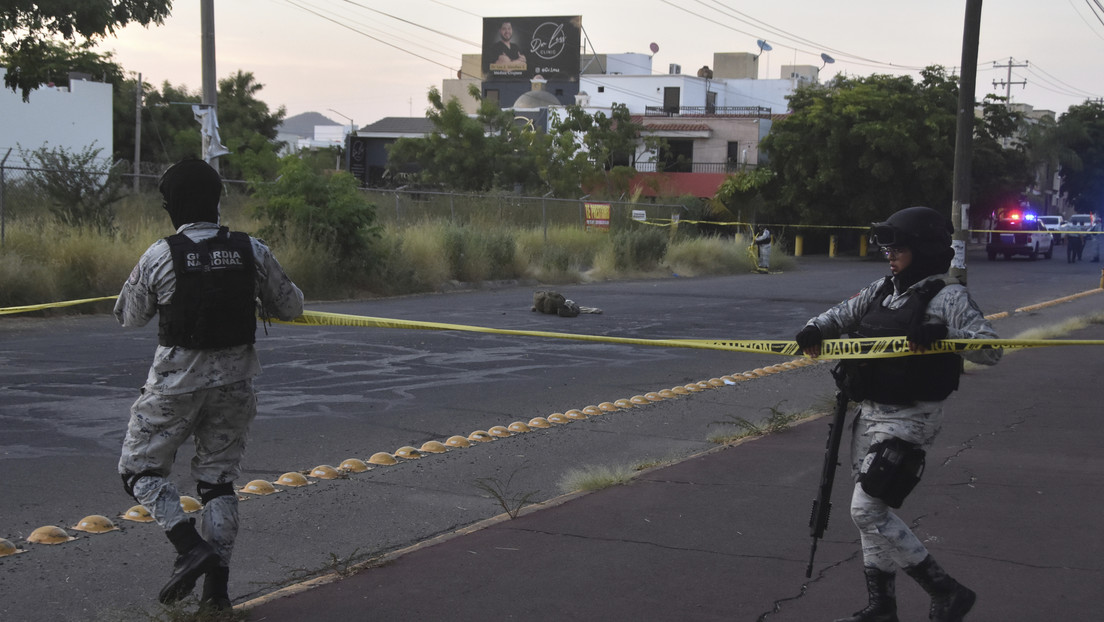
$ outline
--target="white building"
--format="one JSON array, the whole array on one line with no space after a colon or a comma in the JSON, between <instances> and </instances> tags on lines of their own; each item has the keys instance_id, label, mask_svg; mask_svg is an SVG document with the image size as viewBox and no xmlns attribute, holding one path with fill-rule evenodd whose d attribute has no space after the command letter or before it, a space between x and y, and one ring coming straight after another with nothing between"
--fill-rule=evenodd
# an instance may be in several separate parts
<instances>
[{"instance_id":1,"label":"white building","mask_svg":"<svg viewBox=\"0 0 1104 622\"><path fill-rule=\"evenodd\" d=\"M24 103L21 93L5 88L0 92L0 160L10 151L5 167L24 167L29 153L42 147L61 148L74 153L82 152L90 148L101 150L100 157L106 162L111 162L113 149L112 85L80 79L71 79L69 87L43 86L30 92L28 101ZM6 69L0 67L0 76L6 75Z\"/></svg>"}]
</instances>

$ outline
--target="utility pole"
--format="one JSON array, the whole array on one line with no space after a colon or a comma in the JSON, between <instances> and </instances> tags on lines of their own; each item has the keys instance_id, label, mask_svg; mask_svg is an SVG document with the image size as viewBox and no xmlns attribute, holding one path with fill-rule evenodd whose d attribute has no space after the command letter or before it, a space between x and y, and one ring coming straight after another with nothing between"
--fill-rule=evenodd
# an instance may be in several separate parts
<instances>
[{"instance_id":1,"label":"utility pole","mask_svg":"<svg viewBox=\"0 0 1104 622\"><path fill-rule=\"evenodd\" d=\"M217 115L217 90L215 45L214 0L201 0L201 25L202 105L208 110L210 114ZM202 146L203 157L217 172L218 164L217 158L207 158L210 138L204 133Z\"/></svg>"},{"instance_id":2,"label":"utility pole","mask_svg":"<svg viewBox=\"0 0 1104 622\"><path fill-rule=\"evenodd\" d=\"M994 61L994 68L1007 68L1007 79L1003 81L993 81L994 88L1000 86L1005 88L1006 92L1006 103L1011 103L1011 96L1010 92L1013 85L1017 85L1026 86L1026 80L1023 81L1013 82L1011 73L1013 68L1025 68L1029 66L1027 60L1022 64L1015 64L1013 59L1010 57L1007 65L1000 65Z\"/></svg>"},{"instance_id":3,"label":"utility pole","mask_svg":"<svg viewBox=\"0 0 1104 622\"><path fill-rule=\"evenodd\" d=\"M952 222L954 226L952 245L954 252L950 273L965 285L967 280L966 259L966 250L969 233L969 205L972 174L971 165L977 60L978 53L982 0L967 0L965 13L960 82L958 102L952 197Z\"/></svg>"},{"instance_id":4,"label":"utility pole","mask_svg":"<svg viewBox=\"0 0 1104 622\"><path fill-rule=\"evenodd\" d=\"M135 140L133 170L133 191L136 195L140 189L140 168L141 150L140 146L141 138L141 119L143 88L142 75L140 72L137 77L136 90L135 129Z\"/></svg>"}]
</instances>

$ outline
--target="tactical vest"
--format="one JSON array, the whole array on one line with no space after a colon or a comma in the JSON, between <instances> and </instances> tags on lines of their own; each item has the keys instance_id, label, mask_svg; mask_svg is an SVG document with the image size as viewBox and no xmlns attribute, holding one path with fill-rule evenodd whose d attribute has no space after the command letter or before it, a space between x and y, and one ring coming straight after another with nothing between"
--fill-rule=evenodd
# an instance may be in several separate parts
<instances>
[{"instance_id":1,"label":"tactical vest","mask_svg":"<svg viewBox=\"0 0 1104 622\"><path fill-rule=\"evenodd\" d=\"M163 346L176 346L192 349L214 349L255 343L256 315L256 271L250 237L245 233L231 232L225 227L221 227L213 237L195 243L182 232L166 238L170 247L176 281L175 291L169 304L159 306L159 343Z\"/></svg>"},{"instance_id":2,"label":"tactical vest","mask_svg":"<svg viewBox=\"0 0 1104 622\"><path fill-rule=\"evenodd\" d=\"M942 401L958 388L963 365L961 357L953 353L916 355L881 359L861 359L849 361L845 368L849 384L847 389L852 400L859 401L866 399L881 403L902 405L918 401ZM881 304L893 291L892 280L888 277L876 293L873 302L863 315L853 337L883 337L907 335L911 327L919 325L931 300L946 283L941 280L931 281L917 289L900 308L890 309Z\"/></svg>"}]
</instances>

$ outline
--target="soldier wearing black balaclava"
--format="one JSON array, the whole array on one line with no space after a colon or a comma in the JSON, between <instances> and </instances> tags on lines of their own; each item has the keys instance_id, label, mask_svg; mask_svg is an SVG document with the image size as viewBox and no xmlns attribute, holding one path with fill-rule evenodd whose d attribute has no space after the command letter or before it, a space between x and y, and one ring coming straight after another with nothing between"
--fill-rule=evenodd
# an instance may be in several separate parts
<instances>
[{"instance_id":1,"label":"soldier wearing black balaclava","mask_svg":"<svg viewBox=\"0 0 1104 622\"><path fill-rule=\"evenodd\" d=\"M942 427L944 400L957 388L963 363L957 353L847 361L838 380L853 402L859 402L851 444L852 473L855 479L850 511L861 538L868 606L839 622L898 622L894 579L899 568L920 584L932 599L928 618L937 622L960 622L972 608L977 594L949 576L892 508L899 508L923 472L925 454ZM924 352L941 339L996 339L996 334L963 285L947 274L954 254L951 245L952 227L948 219L928 207L912 207L898 211L873 227L873 237L888 259L892 274L867 286L855 296L811 319L795 338L799 347L810 356L819 356L822 340L847 334L864 337L906 336L912 351ZM977 363L991 365L999 361L1001 350L976 350L962 355Z\"/></svg>"},{"instance_id":2,"label":"soldier wearing black balaclava","mask_svg":"<svg viewBox=\"0 0 1104 622\"><path fill-rule=\"evenodd\" d=\"M176 234L155 242L143 255L120 292L114 313L123 326L143 326L159 315L159 344L141 394L133 405L118 467L126 491L149 510L178 553L171 576L158 595L162 604L179 601L191 593L200 577L204 578L201 606L216 610L230 609L229 566L239 520L234 481L239 475L249 427L257 411L252 379L261 372L254 345L258 303L264 316L290 320L302 314L303 293L289 279L266 245L250 236L219 226L222 183L217 171L203 161L188 158L167 169L158 185ZM190 465L203 506L198 525L182 511L179 491L169 478L178 448L192 437L197 452Z\"/></svg>"}]
</instances>

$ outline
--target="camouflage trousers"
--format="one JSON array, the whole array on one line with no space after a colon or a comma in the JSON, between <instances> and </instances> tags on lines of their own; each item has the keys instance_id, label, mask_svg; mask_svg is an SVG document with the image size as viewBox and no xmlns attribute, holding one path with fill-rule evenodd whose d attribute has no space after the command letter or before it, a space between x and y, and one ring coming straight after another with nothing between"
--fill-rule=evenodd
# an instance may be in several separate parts
<instances>
[{"instance_id":1,"label":"camouflage trousers","mask_svg":"<svg viewBox=\"0 0 1104 622\"><path fill-rule=\"evenodd\" d=\"M907 568L922 562L929 552L903 520L899 518L885 502L866 493L860 484L855 482L849 512L860 533L864 565L886 572L895 572L897 568ZM853 477L857 479L860 466L874 443L894 437L918 444L926 450L930 447L941 428L942 404L938 402L923 402L911 407L901 407L863 402L853 428L851 451Z\"/></svg>"},{"instance_id":2,"label":"camouflage trousers","mask_svg":"<svg viewBox=\"0 0 1104 622\"><path fill-rule=\"evenodd\" d=\"M251 379L227 385L179 395L166 395L145 391L132 406L130 420L118 467L123 476L142 474L133 485L135 499L149 510L158 525L167 530L188 519L180 503L180 491L169 478L178 449L190 438L194 439L195 455L191 461L191 475L195 480L213 484L231 483L241 474L240 462L244 453L249 428L256 414L256 398ZM205 503L200 517L199 530L202 537L214 546L225 564L229 563L239 524L237 497L232 494L214 497Z\"/></svg>"}]
</instances>

